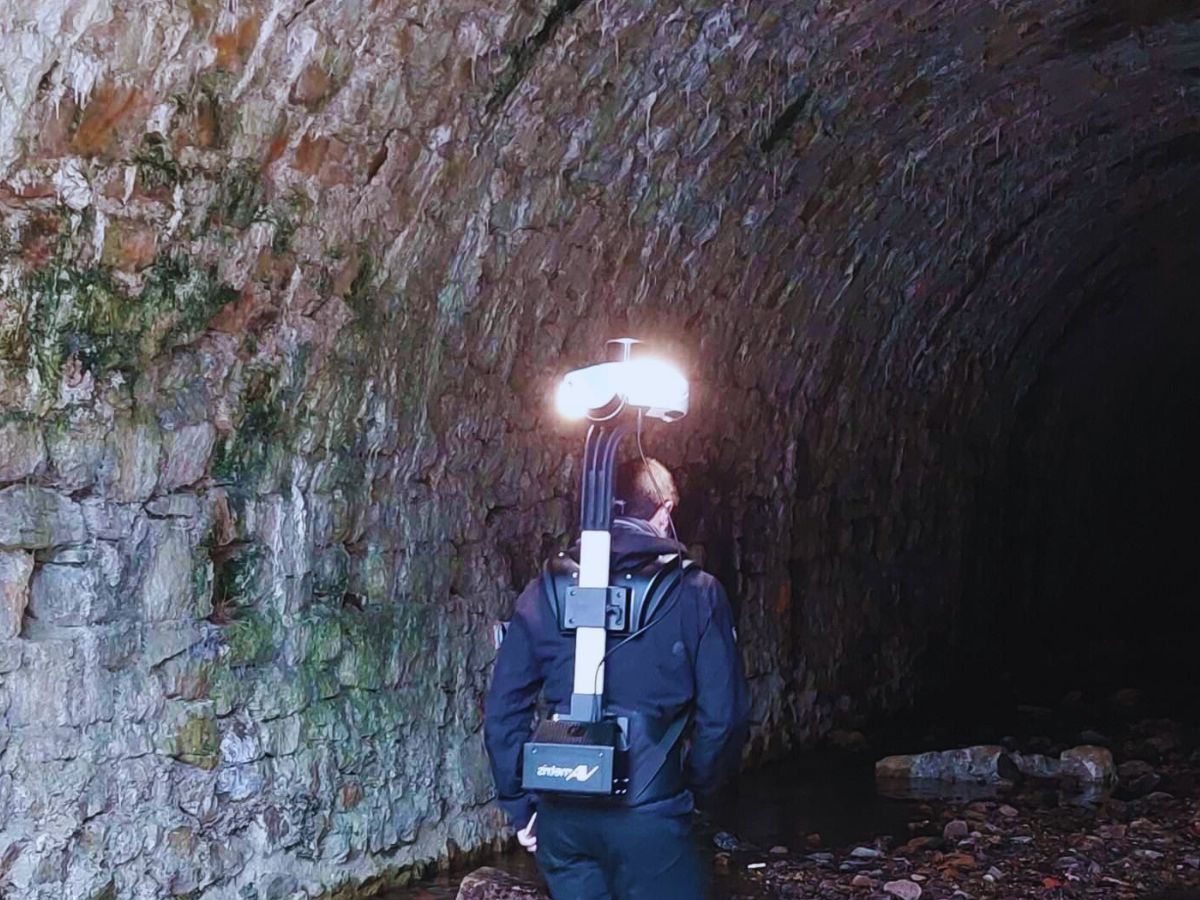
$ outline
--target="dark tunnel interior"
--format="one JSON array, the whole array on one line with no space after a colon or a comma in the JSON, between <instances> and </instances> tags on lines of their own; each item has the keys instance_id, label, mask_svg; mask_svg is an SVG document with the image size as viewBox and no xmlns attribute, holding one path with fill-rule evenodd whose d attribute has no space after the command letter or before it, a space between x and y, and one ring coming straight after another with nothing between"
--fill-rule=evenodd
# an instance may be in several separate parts
<instances>
[{"instance_id":1,"label":"dark tunnel interior","mask_svg":"<svg viewBox=\"0 0 1200 900\"><path fill-rule=\"evenodd\" d=\"M1117 230L1115 240L1101 246L1081 283L1055 286L1081 300L1020 402L997 464L982 481L977 532L969 546L961 638L956 650L931 662L929 695L1003 696L1005 700L1054 706L1073 691L1097 701L1127 687L1152 693L1162 714L1185 715L1194 705L1197 686L1195 638L1200 632L1200 592L1197 587L1200 432L1200 307L1196 302L1200 232L1194 196L1183 195Z\"/></svg>"}]
</instances>

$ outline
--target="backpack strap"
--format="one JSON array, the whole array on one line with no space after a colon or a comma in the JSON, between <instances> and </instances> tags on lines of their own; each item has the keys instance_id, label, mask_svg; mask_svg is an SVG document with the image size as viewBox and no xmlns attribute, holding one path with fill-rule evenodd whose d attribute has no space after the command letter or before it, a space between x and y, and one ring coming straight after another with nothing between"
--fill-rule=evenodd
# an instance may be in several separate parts
<instances>
[{"instance_id":1,"label":"backpack strap","mask_svg":"<svg viewBox=\"0 0 1200 900\"><path fill-rule=\"evenodd\" d=\"M550 606L553 617L559 628L563 628L565 602L568 588L578 583L579 564L566 554L561 552L546 561L541 574L543 591Z\"/></svg>"},{"instance_id":2,"label":"backpack strap","mask_svg":"<svg viewBox=\"0 0 1200 900\"><path fill-rule=\"evenodd\" d=\"M695 566L694 561L679 554L668 554L654 559L638 570L613 577L614 585L628 589L628 612L617 621L624 623L613 630L613 634L628 634L646 626L664 606L689 570ZM580 565L565 553L560 553L546 561L541 574L543 591L551 609L554 620L562 631L569 631L565 625L565 606L568 589L578 584Z\"/></svg>"},{"instance_id":3,"label":"backpack strap","mask_svg":"<svg viewBox=\"0 0 1200 900\"><path fill-rule=\"evenodd\" d=\"M694 566L694 562L679 553L660 557L630 579L635 586L632 607L630 631L642 628L649 624L677 588L687 571Z\"/></svg>"},{"instance_id":4,"label":"backpack strap","mask_svg":"<svg viewBox=\"0 0 1200 900\"><path fill-rule=\"evenodd\" d=\"M680 738L691 718L689 711L680 711L669 724L656 742L630 764L636 766L636 789L625 801L633 806L639 802L670 797L680 792L684 787L682 776L682 759L680 751Z\"/></svg>"}]
</instances>

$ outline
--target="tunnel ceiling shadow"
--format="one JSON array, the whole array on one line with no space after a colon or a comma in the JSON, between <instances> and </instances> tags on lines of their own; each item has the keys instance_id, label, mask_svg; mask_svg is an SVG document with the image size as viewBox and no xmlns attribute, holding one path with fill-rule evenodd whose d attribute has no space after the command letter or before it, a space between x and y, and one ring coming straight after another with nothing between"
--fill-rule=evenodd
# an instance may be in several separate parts
<instances>
[{"instance_id":1,"label":"tunnel ceiling shadow","mask_svg":"<svg viewBox=\"0 0 1200 900\"><path fill-rule=\"evenodd\" d=\"M1076 311L1044 358L1036 378L1022 398L1000 459L986 477L971 549L977 554L974 576L965 595L964 658L982 660L1024 693L1052 699L1072 689L1113 690L1133 684L1170 691L1195 685L1194 636L1200 632L1200 591L1195 564L1200 555L1196 511L1200 506L1200 307L1196 294L1200 271L1200 207L1195 189L1127 223L1081 284L1056 286L1075 303Z\"/></svg>"}]
</instances>

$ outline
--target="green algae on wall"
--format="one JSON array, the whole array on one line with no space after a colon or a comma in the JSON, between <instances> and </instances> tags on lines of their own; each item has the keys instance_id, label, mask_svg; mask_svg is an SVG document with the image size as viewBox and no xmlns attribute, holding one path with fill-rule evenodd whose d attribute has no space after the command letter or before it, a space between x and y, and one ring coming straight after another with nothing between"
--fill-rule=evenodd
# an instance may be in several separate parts
<instances>
[{"instance_id":1,"label":"green algae on wall","mask_svg":"<svg viewBox=\"0 0 1200 900\"><path fill-rule=\"evenodd\" d=\"M222 631L227 654L223 659L233 668L258 665L269 662L278 650L278 639L282 630L280 620L277 616L254 609L240 611Z\"/></svg>"},{"instance_id":2,"label":"green algae on wall","mask_svg":"<svg viewBox=\"0 0 1200 900\"><path fill-rule=\"evenodd\" d=\"M208 770L216 768L220 761L220 733L214 719L208 715L195 715L186 719L176 732L174 754L181 762Z\"/></svg>"},{"instance_id":3,"label":"green algae on wall","mask_svg":"<svg viewBox=\"0 0 1200 900\"><path fill-rule=\"evenodd\" d=\"M16 301L21 311L16 321L0 323L0 355L26 364L37 371L43 384L56 384L65 362L74 359L86 370L98 375L113 369L136 370L169 346L189 341L201 332L218 310L237 298L237 291L217 279L215 266L195 266L180 253L164 253L157 257L146 276L141 290L134 296L117 281L111 268L102 264L75 268L63 259L66 235L60 237L60 252L53 265L26 276Z\"/></svg>"},{"instance_id":4,"label":"green algae on wall","mask_svg":"<svg viewBox=\"0 0 1200 900\"><path fill-rule=\"evenodd\" d=\"M235 493L268 491L277 483L288 455L294 422L287 407L287 396L281 389L277 375L274 371L258 370L250 373L241 396L241 413L235 427L218 443L212 466L213 477L220 483L229 485Z\"/></svg>"}]
</instances>

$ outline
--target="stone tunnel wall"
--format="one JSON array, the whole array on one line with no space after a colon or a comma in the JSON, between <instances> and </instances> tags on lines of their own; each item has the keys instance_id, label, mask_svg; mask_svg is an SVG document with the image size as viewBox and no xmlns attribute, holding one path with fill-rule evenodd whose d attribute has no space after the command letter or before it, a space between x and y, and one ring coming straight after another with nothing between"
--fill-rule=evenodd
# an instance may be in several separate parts
<instances>
[{"instance_id":1,"label":"stone tunnel wall","mask_svg":"<svg viewBox=\"0 0 1200 900\"><path fill-rule=\"evenodd\" d=\"M544 403L555 373L594 357L605 338L630 333L650 339L694 375L694 413L680 425L648 432L648 446L682 474L682 530L735 597L754 700L753 758L816 740L835 725L910 702L925 659L953 640L973 501L1045 351L1072 320L1070 285L1118 243L1125 224L1173 197L1196 161L1200 30L1188 4L715 2L383 3L370 0L253 0L142 4L127 0L3 0L0 14L0 658L0 886L15 897L282 896L331 888L490 843L501 831L478 734L494 621L573 524L578 435L555 422Z\"/></svg>"}]
</instances>

